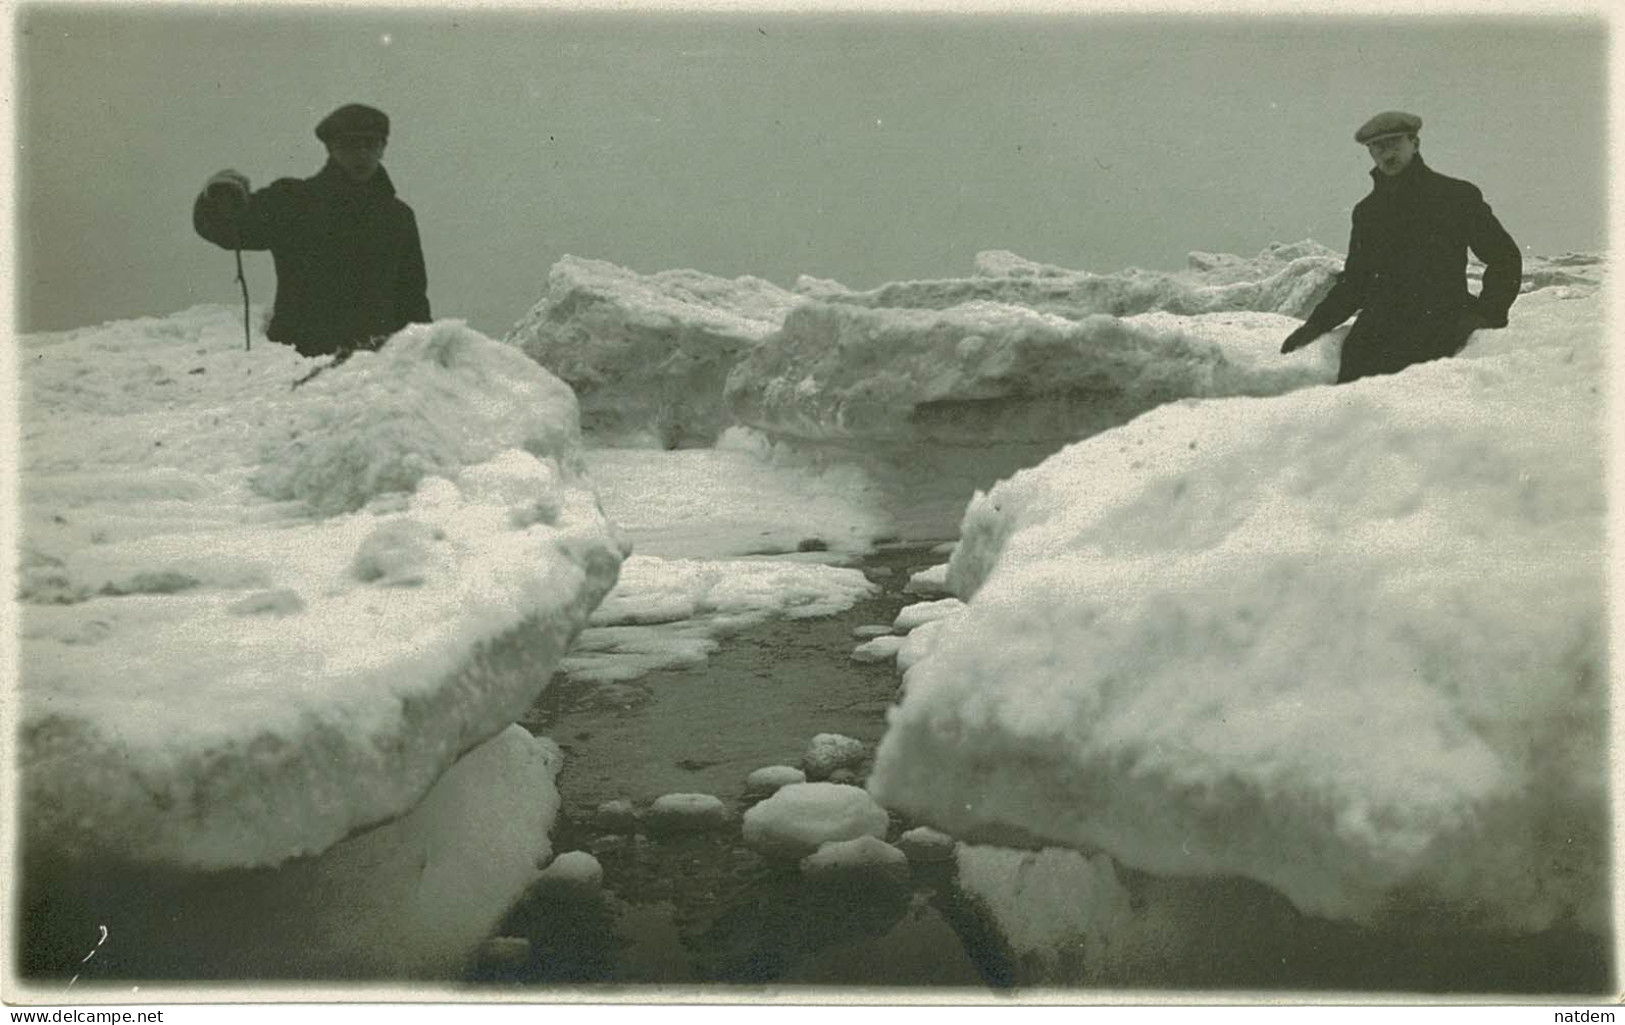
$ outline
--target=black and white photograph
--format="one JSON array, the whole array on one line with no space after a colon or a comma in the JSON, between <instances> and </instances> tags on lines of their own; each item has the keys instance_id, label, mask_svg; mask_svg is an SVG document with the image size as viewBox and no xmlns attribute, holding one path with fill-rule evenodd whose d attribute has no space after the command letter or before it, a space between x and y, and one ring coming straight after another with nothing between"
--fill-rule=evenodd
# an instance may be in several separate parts
<instances>
[{"instance_id":1,"label":"black and white photograph","mask_svg":"<svg viewBox=\"0 0 1625 1025\"><path fill-rule=\"evenodd\" d=\"M11 134L5 566L4 1002L14 1009L189 1004L913 1004L1530 1006L1530 1021L1617 1004L1611 674L1609 278L1611 15L1602 4L1322 8L1067 4L123 4L61 1L6 4Z\"/></svg>"}]
</instances>

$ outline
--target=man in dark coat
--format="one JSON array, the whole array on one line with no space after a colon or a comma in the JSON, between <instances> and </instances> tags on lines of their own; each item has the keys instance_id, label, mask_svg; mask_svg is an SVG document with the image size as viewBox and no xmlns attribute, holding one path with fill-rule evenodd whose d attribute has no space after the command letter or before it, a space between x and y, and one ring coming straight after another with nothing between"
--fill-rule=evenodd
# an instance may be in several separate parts
<instances>
[{"instance_id":1,"label":"man in dark coat","mask_svg":"<svg viewBox=\"0 0 1625 1025\"><path fill-rule=\"evenodd\" d=\"M374 108L352 103L338 109L317 125L316 135L326 146L330 158L319 173L307 179L284 178L251 193L248 178L230 169L212 176L194 204L193 221L198 235L226 249L271 250L277 274L277 290L267 338L292 345L304 356L337 354L342 358L359 348L375 348L407 323L430 321L425 265L412 208L396 197L393 183L380 163L390 130L387 116Z\"/></svg>"},{"instance_id":2,"label":"man in dark coat","mask_svg":"<svg viewBox=\"0 0 1625 1025\"><path fill-rule=\"evenodd\" d=\"M1419 151L1420 117L1391 110L1373 117L1356 132L1356 141L1367 146L1374 163L1372 192L1355 206L1346 263L1335 284L1302 325L1286 339L1280 351L1289 353L1332 330L1357 311L1360 315L1344 340L1338 383L1370 375L1393 373L1415 363L1458 354L1476 329L1506 327L1508 310L1518 295L1522 272L1521 252L1473 184L1436 173L1425 164ZM1485 264L1481 292L1474 298L1465 281L1468 249Z\"/></svg>"}]
</instances>

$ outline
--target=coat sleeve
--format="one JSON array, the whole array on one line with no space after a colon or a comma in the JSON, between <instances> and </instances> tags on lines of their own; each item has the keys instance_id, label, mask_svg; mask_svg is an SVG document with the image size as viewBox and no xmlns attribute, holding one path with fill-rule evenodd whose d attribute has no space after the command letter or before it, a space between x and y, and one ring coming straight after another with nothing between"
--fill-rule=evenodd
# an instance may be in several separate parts
<instances>
[{"instance_id":1,"label":"coat sleeve","mask_svg":"<svg viewBox=\"0 0 1625 1025\"><path fill-rule=\"evenodd\" d=\"M1345 264L1331 290L1321 301L1306 320L1306 325L1318 333L1326 333L1341 324L1365 305L1371 273L1361 224L1357 215L1353 221Z\"/></svg>"},{"instance_id":2,"label":"coat sleeve","mask_svg":"<svg viewBox=\"0 0 1625 1025\"><path fill-rule=\"evenodd\" d=\"M258 251L270 249L276 245L280 229L290 215L291 193L283 180L247 196L246 201L223 195L212 195L206 190L200 193L194 202L193 219L194 228L198 235L222 248Z\"/></svg>"},{"instance_id":3,"label":"coat sleeve","mask_svg":"<svg viewBox=\"0 0 1625 1025\"><path fill-rule=\"evenodd\" d=\"M1490 327L1505 327L1508 321L1507 315L1520 290L1522 275L1522 261L1519 247L1495 216L1475 187L1468 198L1467 224L1469 249L1485 264L1482 286L1477 304L1479 313Z\"/></svg>"},{"instance_id":4,"label":"coat sleeve","mask_svg":"<svg viewBox=\"0 0 1625 1025\"><path fill-rule=\"evenodd\" d=\"M396 319L402 323L426 323L432 320L427 293L426 269L414 214L408 209L406 213L404 246L395 288L395 305Z\"/></svg>"}]
</instances>

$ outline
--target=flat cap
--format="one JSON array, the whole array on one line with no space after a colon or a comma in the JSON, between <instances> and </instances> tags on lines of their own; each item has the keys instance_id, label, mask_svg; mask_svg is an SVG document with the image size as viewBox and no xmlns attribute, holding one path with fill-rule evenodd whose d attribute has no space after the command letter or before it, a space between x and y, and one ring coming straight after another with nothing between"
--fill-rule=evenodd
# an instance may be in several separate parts
<instances>
[{"instance_id":1,"label":"flat cap","mask_svg":"<svg viewBox=\"0 0 1625 1025\"><path fill-rule=\"evenodd\" d=\"M1400 111L1385 111L1374 116L1364 123L1355 134L1355 141L1363 145L1368 144L1380 137L1404 134L1416 134L1422 127L1422 119L1416 115Z\"/></svg>"},{"instance_id":2,"label":"flat cap","mask_svg":"<svg viewBox=\"0 0 1625 1025\"><path fill-rule=\"evenodd\" d=\"M375 135L387 139L389 132L389 120L386 114L375 108L360 104L348 104L340 107L328 115L316 126L315 135L325 143L344 135Z\"/></svg>"}]
</instances>

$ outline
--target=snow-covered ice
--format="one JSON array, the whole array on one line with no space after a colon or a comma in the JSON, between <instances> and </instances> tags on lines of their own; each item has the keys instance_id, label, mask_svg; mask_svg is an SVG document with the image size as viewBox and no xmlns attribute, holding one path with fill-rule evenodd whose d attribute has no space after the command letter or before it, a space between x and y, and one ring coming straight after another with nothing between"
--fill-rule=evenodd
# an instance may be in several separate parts
<instances>
[{"instance_id":1,"label":"snow-covered ice","mask_svg":"<svg viewBox=\"0 0 1625 1025\"><path fill-rule=\"evenodd\" d=\"M802 769L791 766L776 765L764 767L751 772L746 779L745 792L746 796L762 796L769 795L790 784L806 782L806 774Z\"/></svg>"},{"instance_id":2,"label":"snow-covered ice","mask_svg":"<svg viewBox=\"0 0 1625 1025\"><path fill-rule=\"evenodd\" d=\"M1192 252L1184 270L1169 272L1136 269L1102 274L1037 263L1001 249L977 253L970 277L887 283L869 291L853 292L833 282L818 283L803 279L797 290L824 301L880 308L943 309L978 302L1017 306L1074 320L1095 314L1125 316L1163 309L1186 316L1215 312L1256 311L1303 317L1329 289L1343 257L1323 245L1308 241L1271 245L1254 257Z\"/></svg>"},{"instance_id":3,"label":"snow-covered ice","mask_svg":"<svg viewBox=\"0 0 1625 1025\"><path fill-rule=\"evenodd\" d=\"M550 269L547 293L512 330L507 339L568 383L581 398L583 426L601 442L644 444L658 448L709 446L723 430L721 391L729 370L746 351L779 327L788 309L807 300L765 281L749 277L728 280L690 270L670 270L645 276L607 262L565 256Z\"/></svg>"},{"instance_id":4,"label":"snow-covered ice","mask_svg":"<svg viewBox=\"0 0 1625 1025\"><path fill-rule=\"evenodd\" d=\"M743 821L743 838L747 845L768 857L797 860L815 851L824 843L867 836L883 839L889 826L889 815L862 788L826 782L788 784L747 811Z\"/></svg>"},{"instance_id":5,"label":"snow-covered ice","mask_svg":"<svg viewBox=\"0 0 1625 1025\"><path fill-rule=\"evenodd\" d=\"M910 631L896 652L896 660L898 671L905 674L905 683L907 671L930 651L935 636L954 622L962 615L964 610L961 608L948 615L924 622Z\"/></svg>"},{"instance_id":6,"label":"snow-covered ice","mask_svg":"<svg viewBox=\"0 0 1625 1025\"><path fill-rule=\"evenodd\" d=\"M668 452L626 448L590 448L586 454L588 468L605 510L639 555L666 558L717 559L757 555L790 557L808 541L819 541L826 550L792 556L799 561L824 562L866 554L876 538L888 532L891 526L881 509L881 486L857 465L796 460L755 432L738 427L725 432L714 448Z\"/></svg>"},{"instance_id":7,"label":"snow-covered ice","mask_svg":"<svg viewBox=\"0 0 1625 1025\"><path fill-rule=\"evenodd\" d=\"M1313 915L1369 921L1443 907L1463 926L1536 931L1566 920L1600 931L1607 919L1605 515L1599 297L1569 285L1530 291L1514 306L1509 329L1479 333L1460 358L1414 367L1398 375L1264 399L1239 398L1171 404L1070 447L970 502L947 583L969 606L909 670L868 786L883 803L965 838L1020 834L1111 856L1134 868L1169 875L1239 875L1270 884Z\"/></svg>"},{"instance_id":8,"label":"snow-covered ice","mask_svg":"<svg viewBox=\"0 0 1625 1025\"><path fill-rule=\"evenodd\" d=\"M292 391L287 385L313 362L269 342L250 354L231 343L232 314L206 306L174 317L22 339L22 521L21 595L22 767L29 844L76 855L103 854L203 868L269 865L322 850L356 829L406 812L460 753L515 720L535 696L549 667L614 579L621 551L584 475L570 391L518 353L452 322L407 329L379 353L363 353Z\"/></svg>"},{"instance_id":9,"label":"snow-covered ice","mask_svg":"<svg viewBox=\"0 0 1625 1025\"><path fill-rule=\"evenodd\" d=\"M740 424L809 441L884 444L932 443L971 446L996 442L1058 445L1115 426L1154 406L1188 396L1278 394L1335 377L1335 346L1319 346L1283 359L1278 342L1299 322L1281 314L1231 313L1186 317L1162 312L1127 318L1098 313L1076 321L1024 307L977 301L941 310L814 303L792 309L781 332L751 351L729 376L726 395L732 417Z\"/></svg>"},{"instance_id":10,"label":"snow-covered ice","mask_svg":"<svg viewBox=\"0 0 1625 1025\"><path fill-rule=\"evenodd\" d=\"M966 604L956 596L909 604L899 611L894 620L893 629L907 633L913 631L924 625L936 620L956 616L964 610Z\"/></svg>"},{"instance_id":11,"label":"snow-covered ice","mask_svg":"<svg viewBox=\"0 0 1625 1025\"><path fill-rule=\"evenodd\" d=\"M199 307L175 315L19 339L21 512L19 696L23 844L28 858L159 866L187 871L267 867L322 853L358 831L411 813L459 757L518 719L615 577L624 551L585 477L574 399L567 387L518 352L451 321L408 328L377 353L361 353L294 389L290 384L319 364L266 340L245 353L237 314L225 307Z\"/></svg>"},{"instance_id":12,"label":"snow-covered ice","mask_svg":"<svg viewBox=\"0 0 1625 1025\"><path fill-rule=\"evenodd\" d=\"M875 637L868 641L855 647L851 656L855 662L877 662L895 659L899 650L905 642L906 638L900 635L887 634Z\"/></svg>"},{"instance_id":13,"label":"snow-covered ice","mask_svg":"<svg viewBox=\"0 0 1625 1025\"><path fill-rule=\"evenodd\" d=\"M801 860L800 866L803 876L822 882L847 886L907 884L910 877L909 860L901 850L873 836L866 835L850 839L824 843L814 852Z\"/></svg>"},{"instance_id":14,"label":"snow-covered ice","mask_svg":"<svg viewBox=\"0 0 1625 1025\"><path fill-rule=\"evenodd\" d=\"M1307 242L1270 248L1252 259L1193 256L1193 268L1174 274L1138 271L1107 275L1042 267L1005 252L980 254L974 277L891 283L861 294L828 287L813 292L817 300L788 308L782 329L747 352L727 381L727 400L735 422L807 440L984 445L991 443L1064 443L1116 425L1156 405L1189 396L1275 394L1333 379L1337 346L1321 345L1283 360L1278 342L1327 291L1342 260L1327 248Z\"/></svg>"},{"instance_id":15,"label":"snow-covered ice","mask_svg":"<svg viewBox=\"0 0 1625 1025\"><path fill-rule=\"evenodd\" d=\"M597 681L629 680L654 670L702 667L720 635L772 617L800 618L838 613L879 590L857 570L832 564L865 555L888 526L873 483L858 467L837 465L820 467L776 457L771 447L749 431L728 432L715 448L667 452L630 449L589 449L585 458L606 514L637 552L623 564L618 584L601 605L563 666L572 678Z\"/></svg>"},{"instance_id":16,"label":"snow-covered ice","mask_svg":"<svg viewBox=\"0 0 1625 1025\"><path fill-rule=\"evenodd\" d=\"M638 824L638 815L633 803L625 798L601 802L594 811L594 823L598 829L607 833L632 832Z\"/></svg>"},{"instance_id":17,"label":"snow-covered ice","mask_svg":"<svg viewBox=\"0 0 1625 1025\"><path fill-rule=\"evenodd\" d=\"M925 595L942 595L947 593L946 578L948 564L944 562L912 574L904 589L905 593Z\"/></svg>"},{"instance_id":18,"label":"snow-covered ice","mask_svg":"<svg viewBox=\"0 0 1625 1025\"><path fill-rule=\"evenodd\" d=\"M927 826L918 826L903 832L898 839L896 845L911 862L928 863L948 861L954 858L957 841L946 834Z\"/></svg>"},{"instance_id":19,"label":"snow-covered ice","mask_svg":"<svg viewBox=\"0 0 1625 1025\"><path fill-rule=\"evenodd\" d=\"M801 766L811 780L827 779L836 770L856 768L868 757L868 748L862 741L848 736L830 733L822 733L813 737L801 759Z\"/></svg>"},{"instance_id":20,"label":"snow-covered ice","mask_svg":"<svg viewBox=\"0 0 1625 1025\"><path fill-rule=\"evenodd\" d=\"M537 889L556 896L575 898L595 895L600 891L604 874L601 863L589 852L577 850L561 853L541 872L535 884Z\"/></svg>"},{"instance_id":21,"label":"snow-covered ice","mask_svg":"<svg viewBox=\"0 0 1625 1025\"><path fill-rule=\"evenodd\" d=\"M533 955L532 944L528 938L517 936L500 936L489 939L480 949L479 960L486 966L499 969L513 970L521 968L529 963Z\"/></svg>"},{"instance_id":22,"label":"snow-covered ice","mask_svg":"<svg viewBox=\"0 0 1625 1025\"><path fill-rule=\"evenodd\" d=\"M997 924L1001 935L1032 974L1060 973L1064 968L1079 978L1099 979L1113 967L1109 961L1129 957L1145 924L1134 917L1129 892L1120 884L1110 857L1102 853L1088 856L1074 850L1047 848L1038 851L960 844L955 849L958 886L975 899Z\"/></svg>"},{"instance_id":23,"label":"snow-covered ice","mask_svg":"<svg viewBox=\"0 0 1625 1025\"><path fill-rule=\"evenodd\" d=\"M783 559L668 559L633 555L623 564L619 584L602 603L560 667L573 679L603 682L633 679L659 668L699 668L718 644L717 636L774 617L794 619L825 616L840 612L879 590L858 569Z\"/></svg>"},{"instance_id":24,"label":"snow-covered ice","mask_svg":"<svg viewBox=\"0 0 1625 1025\"><path fill-rule=\"evenodd\" d=\"M556 744L511 725L458 760L406 815L340 841L317 856L292 859L274 871L180 872L161 866L61 858L25 865L27 893L45 897L20 924L23 941L34 951L56 947L61 929L82 935L87 921L106 925L116 947L121 971L135 977L172 975L178 968L206 979L232 980L328 977L352 979L448 979L462 971L551 855L549 838L561 803L553 781L563 760ZM62 951L70 965L85 952Z\"/></svg>"},{"instance_id":25,"label":"snow-covered ice","mask_svg":"<svg viewBox=\"0 0 1625 1025\"><path fill-rule=\"evenodd\" d=\"M663 795L652 802L644 818L645 825L651 833L667 833L705 831L721 828L730 822L729 810L723 801L714 795L693 793L674 793Z\"/></svg>"}]
</instances>

